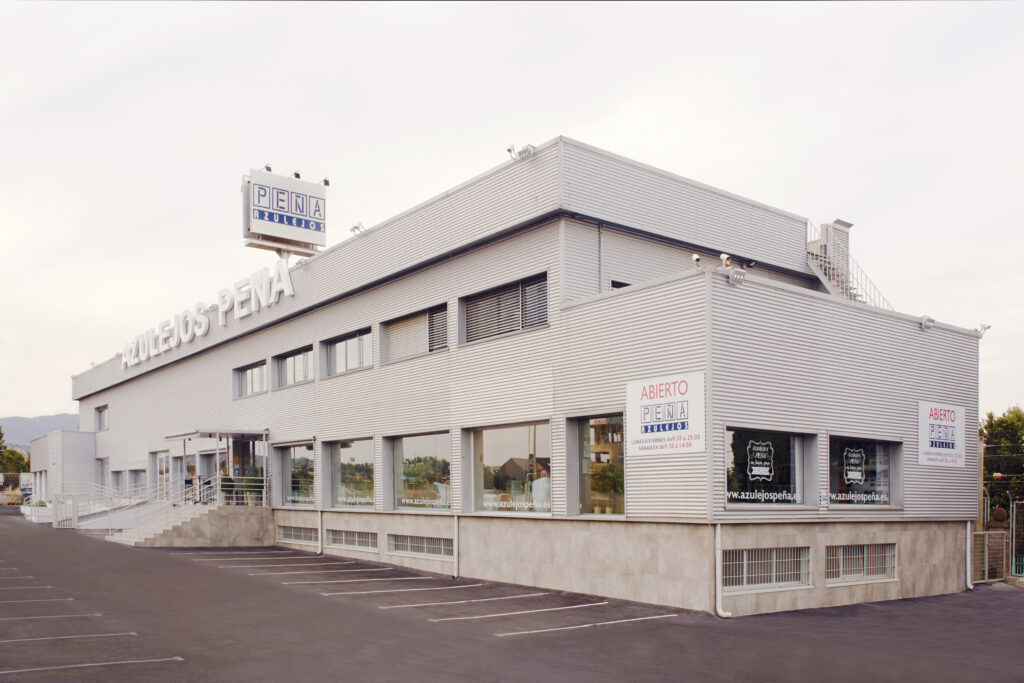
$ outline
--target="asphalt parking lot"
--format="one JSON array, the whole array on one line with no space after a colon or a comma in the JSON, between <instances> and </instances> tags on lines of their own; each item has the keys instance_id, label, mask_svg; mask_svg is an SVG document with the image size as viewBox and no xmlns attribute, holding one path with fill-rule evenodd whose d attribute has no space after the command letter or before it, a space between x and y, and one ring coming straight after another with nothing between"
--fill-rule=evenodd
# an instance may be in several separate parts
<instances>
[{"instance_id":1,"label":"asphalt parking lot","mask_svg":"<svg viewBox=\"0 0 1024 683\"><path fill-rule=\"evenodd\" d=\"M348 680L399 681L646 680L801 681L838 680L1021 681L1024 663L1024 591L1004 585L982 586L972 593L724 620L702 613L486 581L430 575L393 567L275 548L170 550L129 548L73 532L34 525L18 517L0 516L0 681L215 681Z\"/></svg>"}]
</instances>

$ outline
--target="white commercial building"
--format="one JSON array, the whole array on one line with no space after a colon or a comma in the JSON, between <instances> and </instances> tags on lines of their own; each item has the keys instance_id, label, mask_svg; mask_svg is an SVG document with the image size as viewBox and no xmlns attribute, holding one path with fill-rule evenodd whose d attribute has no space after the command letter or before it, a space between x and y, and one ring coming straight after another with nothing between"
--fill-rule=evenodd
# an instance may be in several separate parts
<instances>
[{"instance_id":1,"label":"white commercial building","mask_svg":"<svg viewBox=\"0 0 1024 683\"><path fill-rule=\"evenodd\" d=\"M737 615L953 592L967 584L968 522L977 516L978 350L977 332L893 311L849 257L849 224L838 221L813 229L804 218L560 137L293 266L280 261L129 341L121 354L72 378L83 432L93 433L99 483L122 488L216 478L218 490L268 476L275 544L429 570Z\"/></svg>"}]
</instances>

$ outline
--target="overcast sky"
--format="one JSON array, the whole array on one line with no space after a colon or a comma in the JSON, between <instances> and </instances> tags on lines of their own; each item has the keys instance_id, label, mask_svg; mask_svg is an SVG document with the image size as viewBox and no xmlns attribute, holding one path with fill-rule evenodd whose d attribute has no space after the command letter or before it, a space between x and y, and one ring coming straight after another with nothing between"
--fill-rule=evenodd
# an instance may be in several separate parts
<instances>
[{"instance_id":1,"label":"overcast sky","mask_svg":"<svg viewBox=\"0 0 1024 683\"><path fill-rule=\"evenodd\" d=\"M506 160L507 144L540 143L561 134L809 218L816 224L839 218L852 222L852 254L898 310L962 326L993 325L980 344L980 409L999 413L1024 399L1024 261L1021 210L1024 145L1024 3L690 4L310 4L1 3L0 40L0 416L77 412L69 377L119 352L126 340L200 300L211 304L220 289L270 263L273 255L241 246L240 175L269 162L277 172L329 179L328 246L346 238L353 223L372 226Z\"/></svg>"}]
</instances>

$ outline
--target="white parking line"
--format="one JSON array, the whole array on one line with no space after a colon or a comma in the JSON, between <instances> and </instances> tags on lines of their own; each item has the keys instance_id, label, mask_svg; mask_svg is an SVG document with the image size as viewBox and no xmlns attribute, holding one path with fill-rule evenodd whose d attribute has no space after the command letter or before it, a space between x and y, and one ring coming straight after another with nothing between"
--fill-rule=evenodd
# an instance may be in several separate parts
<instances>
[{"instance_id":1,"label":"white parking line","mask_svg":"<svg viewBox=\"0 0 1024 683\"><path fill-rule=\"evenodd\" d=\"M275 572L248 573L247 576L271 576L284 575L307 574L336 573L363 572L394 571L394 568L369 568L367 569L352 569L330 570L307 570L299 571Z\"/></svg>"},{"instance_id":2,"label":"white parking line","mask_svg":"<svg viewBox=\"0 0 1024 683\"><path fill-rule=\"evenodd\" d=\"M342 583L365 582L393 581L412 580L427 580L435 577L418 577L405 577L383 578L332 580L308 581L302 581L282 582L283 585L314 584L329 584Z\"/></svg>"},{"instance_id":3,"label":"white parking line","mask_svg":"<svg viewBox=\"0 0 1024 683\"><path fill-rule=\"evenodd\" d=\"M0 576L0 579L5 579L9 580L18 579L33 579L34 577L30 575L28 576Z\"/></svg>"},{"instance_id":4,"label":"white parking line","mask_svg":"<svg viewBox=\"0 0 1024 683\"><path fill-rule=\"evenodd\" d=\"M217 567L219 568L271 568L290 567L313 566L349 565L356 563L356 561L349 561L345 562L325 562L302 564L282 564L260 565L223 565Z\"/></svg>"},{"instance_id":5,"label":"white parking line","mask_svg":"<svg viewBox=\"0 0 1024 683\"><path fill-rule=\"evenodd\" d=\"M448 605L473 603L521 598L525 598L548 595L547 593L541 592L540 593L526 594L476 599L449 601L443 601L426 603L394 605L388 606L379 606L380 609L414 608L418 607Z\"/></svg>"},{"instance_id":6,"label":"white parking line","mask_svg":"<svg viewBox=\"0 0 1024 683\"><path fill-rule=\"evenodd\" d=\"M253 561L258 559L262 556L246 556L240 555L235 557L197 558L191 558L195 562L226 561L238 560ZM310 556L300 556L293 559L306 559ZM270 558L261 558L264 559L272 559ZM279 558L283 560L287 558Z\"/></svg>"},{"instance_id":7,"label":"white parking line","mask_svg":"<svg viewBox=\"0 0 1024 683\"><path fill-rule=\"evenodd\" d=\"M502 633L492 634L499 637L534 634L558 631L580 629L608 625L672 617L679 616L675 614L661 615L642 617L584 624L572 626L558 627L526 631Z\"/></svg>"},{"instance_id":8,"label":"white parking line","mask_svg":"<svg viewBox=\"0 0 1024 683\"><path fill-rule=\"evenodd\" d=\"M1 601L0 600L0 604L29 603L34 602L64 601L72 601L73 598L68 597L66 598L44 599L9 600Z\"/></svg>"},{"instance_id":9,"label":"white parking line","mask_svg":"<svg viewBox=\"0 0 1024 683\"><path fill-rule=\"evenodd\" d=\"M126 632L124 633L96 634L70 635L64 636L41 637L14 639L4 640L0 640L0 644L39 641L68 639L91 638L116 637L126 636L130 637L139 635L135 632Z\"/></svg>"},{"instance_id":10,"label":"white parking line","mask_svg":"<svg viewBox=\"0 0 1024 683\"><path fill-rule=\"evenodd\" d=\"M224 551L199 551L175 552L167 553L173 555L205 555L209 556L218 555L234 555L257 554L268 555L266 554L293 553L297 551L291 550L233 550L226 550Z\"/></svg>"},{"instance_id":11,"label":"white parking line","mask_svg":"<svg viewBox=\"0 0 1024 683\"><path fill-rule=\"evenodd\" d=\"M361 595L387 593L414 592L444 590L449 590L484 586L487 584L481 583L468 584L453 586L404 589L387 589L381 590L359 591L337 592L321 593L322 596L355 595Z\"/></svg>"},{"instance_id":12,"label":"white parking line","mask_svg":"<svg viewBox=\"0 0 1024 683\"><path fill-rule=\"evenodd\" d=\"M33 586L11 587L0 587L0 590L14 590L37 589L50 589L53 587L49 585L45 585L41 586Z\"/></svg>"},{"instance_id":13,"label":"white parking line","mask_svg":"<svg viewBox=\"0 0 1024 683\"><path fill-rule=\"evenodd\" d=\"M470 620L501 617L543 612L557 611L597 606L607 605L608 601L601 602L542 609L518 611L516 612L466 616L442 618L434 618L428 620L434 622L457 620Z\"/></svg>"},{"instance_id":14,"label":"white parking line","mask_svg":"<svg viewBox=\"0 0 1024 683\"><path fill-rule=\"evenodd\" d=\"M16 568L10 567L12 568L0 568L0 571L15 571L18 569Z\"/></svg>"},{"instance_id":15,"label":"white parking line","mask_svg":"<svg viewBox=\"0 0 1024 683\"><path fill-rule=\"evenodd\" d=\"M0 674L12 674L71 669L109 666L131 664L139 664L169 662L175 661L180 662L185 660L181 657L177 656L168 658L143 660L129 660L109 662L88 663L69 665L0 671Z\"/></svg>"},{"instance_id":16,"label":"white parking line","mask_svg":"<svg viewBox=\"0 0 1024 683\"><path fill-rule=\"evenodd\" d=\"M66 618L95 617L100 617L103 615L99 613L92 613L90 614L81 614L59 615L34 616L14 617L6 617L0 618L0 621L22 620L41 619Z\"/></svg>"}]
</instances>

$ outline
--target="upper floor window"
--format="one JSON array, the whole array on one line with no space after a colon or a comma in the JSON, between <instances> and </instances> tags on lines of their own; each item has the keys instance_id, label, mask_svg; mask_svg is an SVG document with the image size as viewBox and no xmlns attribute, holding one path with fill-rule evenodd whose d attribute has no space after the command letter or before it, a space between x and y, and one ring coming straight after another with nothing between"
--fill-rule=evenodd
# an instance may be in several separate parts
<instances>
[{"instance_id":1,"label":"upper floor window","mask_svg":"<svg viewBox=\"0 0 1024 683\"><path fill-rule=\"evenodd\" d=\"M279 388L313 379L312 346L301 349L274 357L274 387Z\"/></svg>"},{"instance_id":2,"label":"upper floor window","mask_svg":"<svg viewBox=\"0 0 1024 683\"><path fill-rule=\"evenodd\" d=\"M465 341L470 342L489 337L547 324L547 297L546 274L542 274L465 298Z\"/></svg>"},{"instance_id":3,"label":"upper floor window","mask_svg":"<svg viewBox=\"0 0 1024 683\"><path fill-rule=\"evenodd\" d=\"M266 361L262 361L248 366L241 367L234 370L235 388L236 397L242 397L257 393L265 392L266 388Z\"/></svg>"},{"instance_id":4,"label":"upper floor window","mask_svg":"<svg viewBox=\"0 0 1024 683\"><path fill-rule=\"evenodd\" d=\"M365 329L330 341L326 343L326 373L320 374L333 375L340 374L358 369L372 367L373 363L372 335L370 329Z\"/></svg>"},{"instance_id":5,"label":"upper floor window","mask_svg":"<svg viewBox=\"0 0 1024 683\"><path fill-rule=\"evenodd\" d=\"M447 348L447 305L442 305L434 308L386 323L383 328L384 332L385 361L390 362Z\"/></svg>"},{"instance_id":6,"label":"upper floor window","mask_svg":"<svg viewBox=\"0 0 1024 683\"><path fill-rule=\"evenodd\" d=\"M103 431L109 429L108 414L108 406L104 405L95 409L95 431Z\"/></svg>"}]
</instances>

